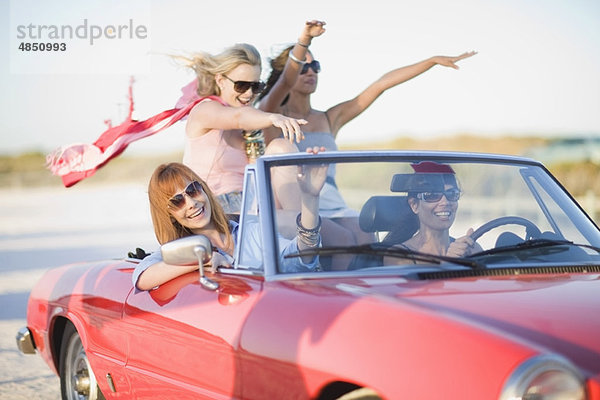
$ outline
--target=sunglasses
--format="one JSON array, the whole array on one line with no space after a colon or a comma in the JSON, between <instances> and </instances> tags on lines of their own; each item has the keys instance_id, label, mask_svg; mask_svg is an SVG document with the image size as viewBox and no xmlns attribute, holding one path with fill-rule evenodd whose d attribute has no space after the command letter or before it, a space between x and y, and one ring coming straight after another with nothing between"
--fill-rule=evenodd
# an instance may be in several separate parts
<instances>
[{"instance_id":1,"label":"sunglasses","mask_svg":"<svg viewBox=\"0 0 600 400\"><path fill-rule=\"evenodd\" d=\"M264 89L266 85L264 82L258 81L235 81L224 74L222 75L234 84L234 90L239 93L245 93L248 89L252 88L252 93L255 94L261 93Z\"/></svg>"},{"instance_id":2,"label":"sunglasses","mask_svg":"<svg viewBox=\"0 0 600 400\"><path fill-rule=\"evenodd\" d=\"M309 63L305 63L302 68L300 72L301 75L307 73L309 68L311 68L315 73L319 73L321 69L319 61L315 60L314 60Z\"/></svg>"},{"instance_id":3,"label":"sunglasses","mask_svg":"<svg viewBox=\"0 0 600 400\"><path fill-rule=\"evenodd\" d=\"M198 196L202 190L202 187L200 183L196 181L192 181L184 190L183 193L179 193L175 195L169 199L170 204L174 209L178 209L182 208L185 204L185 199L184 194L185 194L192 198Z\"/></svg>"},{"instance_id":4,"label":"sunglasses","mask_svg":"<svg viewBox=\"0 0 600 400\"><path fill-rule=\"evenodd\" d=\"M431 203L437 202L441 200L442 196L445 196L448 201L458 201L460 197L460 191L456 189L449 189L442 192L425 192L417 194L417 198L425 201Z\"/></svg>"}]
</instances>

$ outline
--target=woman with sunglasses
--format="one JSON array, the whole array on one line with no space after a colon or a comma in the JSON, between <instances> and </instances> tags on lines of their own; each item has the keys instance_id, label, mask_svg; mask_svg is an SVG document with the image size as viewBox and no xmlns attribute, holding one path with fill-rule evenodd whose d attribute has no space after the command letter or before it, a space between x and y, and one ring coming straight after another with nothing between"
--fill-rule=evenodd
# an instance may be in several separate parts
<instances>
[{"instance_id":1,"label":"woman with sunglasses","mask_svg":"<svg viewBox=\"0 0 600 400\"><path fill-rule=\"evenodd\" d=\"M305 59L296 54L298 43L287 48L271 61L272 70L265 89L259 96L259 108L264 111L281 113L288 116L309 121L303 127L305 139L296 145L300 150L316 145L325 147L329 151L337 150L336 138L340 129L370 106L383 92L415 77L438 65L458 69L457 62L476 54L476 52L467 52L457 56L435 56L415 64L395 69L385 74L352 99L340 103L324 111L314 110L311 105L311 95L316 91L321 65L307 49ZM358 213L347 206L336 185L334 166L331 166L321 197L321 215L328 218L324 223L324 245L340 245L369 242L372 237L361 231L358 225ZM278 135L273 129L265 129L265 136L267 140ZM296 80L291 77L290 71L297 71ZM298 206L284 204L282 208ZM309 45L310 41L301 44ZM293 70L290 65L297 66ZM334 242L329 242L329 236Z\"/></svg>"},{"instance_id":2,"label":"woman with sunglasses","mask_svg":"<svg viewBox=\"0 0 600 400\"><path fill-rule=\"evenodd\" d=\"M214 273L218 267L232 267L236 262L233 257L238 241L238 222L229 220L207 183L188 167L180 163L161 164L152 175L148 188L151 215L157 240L161 245L170 241L195 234L205 235L210 241L213 247L213 254L209 265ZM282 251L280 261L284 272L313 271L318 267L318 258L313 256L284 258L285 255L320 245L320 218L318 214L319 194L325 179L326 166L305 166L301 174L297 174L297 179L301 192L302 209L297 219L297 235L293 240L279 239L279 246ZM149 290L180 275L196 270L198 266L185 266L169 265L162 261L161 251L157 251L142 260L136 268L132 277L134 286L140 290ZM256 248L249 251L260 253L260 242L258 226L248 225L245 237L246 243L254 243ZM308 153L317 153L320 148L310 148Z\"/></svg>"},{"instance_id":3,"label":"woman with sunglasses","mask_svg":"<svg viewBox=\"0 0 600 400\"><path fill-rule=\"evenodd\" d=\"M271 127L286 139L270 140L270 145L277 148L279 152L297 151L292 142L302 140L303 134L300 125L306 124L305 120L285 116L280 113L265 112L252 107L255 97L264 89L264 83L259 80L261 72L261 57L256 48L248 44L236 44L219 54L197 53L190 58L175 57L194 70L197 79L184 89L184 96L178 104L200 98L204 98L190 110L185 129L185 144L183 162L201 176L212 189L227 213L239 213L244 168L248 162L244 133Z\"/></svg>"},{"instance_id":4,"label":"woman with sunglasses","mask_svg":"<svg viewBox=\"0 0 600 400\"><path fill-rule=\"evenodd\" d=\"M454 222L461 193L454 171L449 165L432 162L421 162L412 166L416 174L409 179L408 196L408 205L417 218L419 227L416 233L398 246L421 253L453 257L462 257L483 250L471 237L473 229L469 228L465 236L455 239L450 236L449 231ZM397 264L406 263L408 260L392 257L386 257L383 264ZM383 242L387 243L394 243L394 231L391 231ZM439 189L431 190L439 185Z\"/></svg>"}]
</instances>

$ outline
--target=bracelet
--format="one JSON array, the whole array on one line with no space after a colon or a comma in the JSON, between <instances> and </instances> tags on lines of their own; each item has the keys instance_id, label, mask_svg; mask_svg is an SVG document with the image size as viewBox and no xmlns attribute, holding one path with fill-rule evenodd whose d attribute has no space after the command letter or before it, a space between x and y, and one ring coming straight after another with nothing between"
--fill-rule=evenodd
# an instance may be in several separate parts
<instances>
[{"instance_id":1,"label":"bracelet","mask_svg":"<svg viewBox=\"0 0 600 400\"><path fill-rule=\"evenodd\" d=\"M315 233L319 233L321 226L322 221L320 215L319 216L318 222L317 226L311 229L305 228L301 223L301 214L300 212L297 216L296 221L297 227L299 232L306 233L314 234Z\"/></svg>"},{"instance_id":2,"label":"bracelet","mask_svg":"<svg viewBox=\"0 0 600 400\"><path fill-rule=\"evenodd\" d=\"M264 135L262 130L256 130L252 131L243 131L242 135L245 141L245 149L247 157L250 163L255 163L256 159L264 154L265 150L265 146Z\"/></svg>"},{"instance_id":3,"label":"bracelet","mask_svg":"<svg viewBox=\"0 0 600 400\"><path fill-rule=\"evenodd\" d=\"M299 41L298 40L297 44L305 48L308 48L310 44L311 43L307 44L304 44Z\"/></svg>"},{"instance_id":4,"label":"bracelet","mask_svg":"<svg viewBox=\"0 0 600 400\"><path fill-rule=\"evenodd\" d=\"M302 226L301 221L301 213L299 213L296 219L298 236L297 234L297 239L308 247L315 247L319 246L320 241L321 217L319 216L318 224L315 228L309 229Z\"/></svg>"},{"instance_id":5,"label":"bracelet","mask_svg":"<svg viewBox=\"0 0 600 400\"><path fill-rule=\"evenodd\" d=\"M297 63L302 66L306 63L306 58L304 61L300 60L295 56L293 54L291 50L289 53L289 58Z\"/></svg>"},{"instance_id":6,"label":"bracelet","mask_svg":"<svg viewBox=\"0 0 600 400\"><path fill-rule=\"evenodd\" d=\"M320 234L303 235L299 233L297 236L297 240L302 243L307 247L311 248L318 247L320 243Z\"/></svg>"}]
</instances>

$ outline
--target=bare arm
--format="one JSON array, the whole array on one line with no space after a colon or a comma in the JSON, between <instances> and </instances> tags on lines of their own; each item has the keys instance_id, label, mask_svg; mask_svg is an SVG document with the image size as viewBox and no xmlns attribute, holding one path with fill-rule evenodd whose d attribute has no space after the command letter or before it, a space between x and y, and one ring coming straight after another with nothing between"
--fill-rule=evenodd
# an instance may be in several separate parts
<instances>
[{"instance_id":1,"label":"bare arm","mask_svg":"<svg viewBox=\"0 0 600 400\"><path fill-rule=\"evenodd\" d=\"M319 200L320 192L325 182L328 165L312 165L310 166L302 166L299 170L297 180L301 190L301 217L300 221L303 227L307 229L313 229L319 225ZM306 149L308 153L316 154L320 151L325 151L324 147L315 147ZM298 248L300 251L313 247L308 245L301 240L298 240ZM302 258L305 263L311 262L313 256L306 256Z\"/></svg>"},{"instance_id":2,"label":"bare arm","mask_svg":"<svg viewBox=\"0 0 600 400\"><path fill-rule=\"evenodd\" d=\"M205 134L213 129L231 130L229 129L253 130L262 129L273 126L280 129L285 137L292 141L295 139L298 143L304 136L299 125L307 124L305 120L292 118L279 114L265 112L251 107L228 107L213 101L206 101L198 104L191 110L186 127L186 134L190 137L197 137Z\"/></svg>"},{"instance_id":3,"label":"bare arm","mask_svg":"<svg viewBox=\"0 0 600 400\"><path fill-rule=\"evenodd\" d=\"M380 78L374 82L356 97L352 99L339 104L326 111L331 122L332 133L336 136L340 128L356 117L372 104L384 91L407 81L427 71L436 65L440 65L456 69L460 69L455 63L478 53L473 52L466 52L458 56L435 56L411 65L395 69L385 74Z\"/></svg>"},{"instance_id":4,"label":"bare arm","mask_svg":"<svg viewBox=\"0 0 600 400\"><path fill-rule=\"evenodd\" d=\"M182 266L166 264L165 262L160 261L152 265L142 272L137 281L137 288L141 290L150 290L155 287L160 285L186 273L194 271L198 269L198 265L194 266Z\"/></svg>"},{"instance_id":5,"label":"bare arm","mask_svg":"<svg viewBox=\"0 0 600 400\"><path fill-rule=\"evenodd\" d=\"M266 96L260 101L259 108L264 111L269 112L280 112L281 108L281 104L295 83L303 65L295 61L290 57L287 61L280 77ZM306 22L298 39L290 53L298 60L305 60L308 51L308 47L311 43L313 38L320 36L325 32L325 22L321 21L314 20Z\"/></svg>"}]
</instances>

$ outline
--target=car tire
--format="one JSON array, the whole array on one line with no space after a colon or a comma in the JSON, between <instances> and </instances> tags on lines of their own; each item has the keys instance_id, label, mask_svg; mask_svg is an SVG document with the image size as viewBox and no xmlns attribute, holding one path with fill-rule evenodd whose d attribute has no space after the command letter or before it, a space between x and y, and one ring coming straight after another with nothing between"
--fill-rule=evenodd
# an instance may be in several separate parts
<instances>
[{"instance_id":1,"label":"car tire","mask_svg":"<svg viewBox=\"0 0 600 400\"><path fill-rule=\"evenodd\" d=\"M369 388L359 388L345 394L336 400L382 400L382 397L378 395L375 391Z\"/></svg>"},{"instance_id":2,"label":"car tire","mask_svg":"<svg viewBox=\"0 0 600 400\"><path fill-rule=\"evenodd\" d=\"M97 381L90 365L79 335L74 326L69 322L65 328L61 343L59 362L59 370L61 389L61 395L63 400L104 400L105 398L97 385Z\"/></svg>"}]
</instances>

